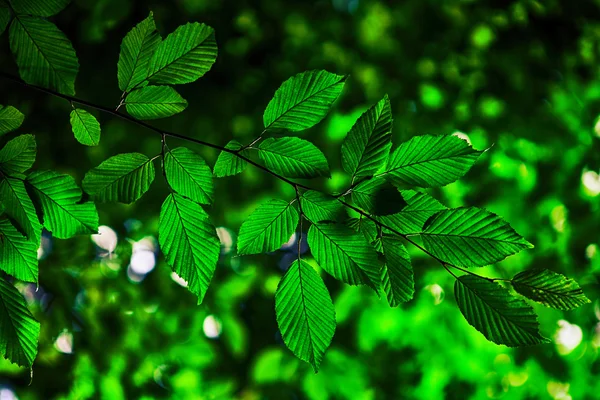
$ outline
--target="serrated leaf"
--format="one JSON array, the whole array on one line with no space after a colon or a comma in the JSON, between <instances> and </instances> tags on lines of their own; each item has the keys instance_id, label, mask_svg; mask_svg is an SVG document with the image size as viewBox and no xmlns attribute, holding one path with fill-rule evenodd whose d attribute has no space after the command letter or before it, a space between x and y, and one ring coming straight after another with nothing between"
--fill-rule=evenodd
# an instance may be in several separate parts
<instances>
[{"instance_id":1,"label":"serrated leaf","mask_svg":"<svg viewBox=\"0 0 600 400\"><path fill-rule=\"evenodd\" d=\"M437 212L427 221L421 235L424 246L430 253L444 261L457 266L468 267L478 267L488 265L502 260L508 256L533 246L511 228L509 224L500 217L486 210L474 207L445 210Z\"/></svg>"},{"instance_id":2,"label":"serrated leaf","mask_svg":"<svg viewBox=\"0 0 600 400\"><path fill-rule=\"evenodd\" d=\"M0 2L0 35L4 32L9 23L10 23L12 16L11 12L7 5L1 1Z\"/></svg>"},{"instance_id":3,"label":"serrated leaf","mask_svg":"<svg viewBox=\"0 0 600 400\"><path fill-rule=\"evenodd\" d=\"M386 260L381 273L383 290L386 294L389 303L391 307L395 307L404 302L411 300L414 295L414 275L411 263L410 257L400 238L394 236L384 235L382 239L382 246L384 255Z\"/></svg>"},{"instance_id":4,"label":"serrated leaf","mask_svg":"<svg viewBox=\"0 0 600 400\"><path fill-rule=\"evenodd\" d=\"M385 172L396 184L404 184L422 187L434 187L443 186L453 182L465 175L482 153L472 148L468 142L456 136L451 135L442 136L423 135L425 136L417 136L402 144L390 154Z\"/></svg>"},{"instance_id":5,"label":"serrated leaf","mask_svg":"<svg viewBox=\"0 0 600 400\"><path fill-rule=\"evenodd\" d=\"M177 194L170 194L162 205L159 224L159 243L168 263L177 274L187 282L189 290L198 296L198 305L202 302L216 268L220 251L220 243L215 228L210 222L206 213L200 205Z\"/></svg>"},{"instance_id":6,"label":"serrated leaf","mask_svg":"<svg viewBox=\"0 0 600 400\"><path fill-rule=\"evenodd\" d=\"M448 209L445 206L432 197L427 194L411 190L402 190L400 192L407 204L399 213L377 217L380 222L402 234L410 234L423 232L422 231L426 221L437 212Z\"/></svg>"},{"instance_id":7,"label":"serrated leaf","mask_svg":"<svg viewBox=\"0 0 600 400\"><path fill-rule=\"evenodd\" d=\"M0 219L0 269L10 275L20 280L35 283L38 281L38 274L37 245L22 235L11 223L8 219Z\"/></svg>"},{"instance_id":8,"label":"serrated leaf","mask_svg":"<svg viewBox=\"0 0 600 400\"><path fill-rule=\"evenodd\" d=\"M97 167L89 171L85 176L82 183L84 191L94 198L96 201L105 202L111 202L115 201L129 204L134 202L140 198L149 188L155 177L155 171L152 161L145 155L138 153L126 153L111 157L103 162Z\"/></svg>"},{"instance_id":9,"label":"serrated leaf","mask_svg":"<svg viewBox=\"0 0 600 400\"><path fill-rule=\"evenodd\" d=\"M407 204L400 192L400 191L382 177L374 177L365 180L357 185L352 189L352 199L356 206L373 215L387 215L397 213L404 209Z\"/></svg>"},{"instance_id":10,"label":"serrated leaf","mask_svg":"<svg viewBox=\"0 0 600 400\"><path fill-rule=\"evenodd\" d=\"M259 155L266 167L279 174L291 178L312 178L321 176L330 177L328 162L323 153L315 146L311 142L294 137L283 137L281 138L269 138L261 142L259 148Z\"/></svg>"},{"instance_id":11,"label":"serrated leaf","mask_svg":"<svg viewBox=\"0 0 600 400\"><path fill-rule=\"evenodd\" d=\"M120 52L118 63L118 82L120 90L128 92L145 81L148 74L148 68L150 60L161 41L161 37L156 28L152 11L149 16L138 24L130 31L126 35L121 43Z\"/></svg>"},{"instance_id":12,"label":"serrated leaf","mask_svg":"<svg viewBox=\"0 0 600 400\"><path fill-rule=\"evenodd\" d=\"M304 214L308 220L314 223L325 221L337 221L343 213L343 206L336 198L321 192L314 190L309 190L302 194L300 199L300 203Z\"/></svg>"},{"instance_id":13,"label":"serrated leaf","mask_svg":"<svg viewBox=\"0 0 600 400\"><path fill-rule=\"evenodd\" d=\"M5 212L17 222L18 226L30 241L31 241L37 246L40 242L42 227L40 223L34 206L26 190L23 180L19 178L5 177L0 183L0 200L6 208Z\"/></svg>"},{"instance_id":14,"label":"serrated leaf","mask_svg":"<svg viewBox=\"0 0 600 400\"><path fill-rule=\"evenodd\" d=\"M342 144L342 165L345 171L355 177L367 176L374 175L382 166L387 160L391 146L392 116L389 98L386 94L384 98L361 115L345 138Z\"/></svg>"},{"instance_id":15,"label":"serrated leaf","mask_svg":"<svg viewBox=\"0 0 600 400\"><path fill-rule=\"evenodd\" d=\"M9 175L14 175L24 173L32 166L35 161L36 153L36 143L33 135L27 134L29 135L21 135L9 141L0 151L0 172Z\"/></svg>"},{"instance_id":16,"label":"serrated leaf","mask_svg":"<svg viewBox=\"0 0 600 400\"><path fill-rule=\"evenodd\" d=\"M286 80L277 90L273 98L266 107L263 118L265 129L283 129L291 131L299 131L307 129L319 123L327 114L332 105L342 92L346 77L323 71L313 70L300 73Z\"/></svg>"},{"instance_id":17,"label":"serrated leaf","mask_svg":"<svg viewBox=\"0 0 600 400\"><path fill-rule=\"evenodd\" d=\"M334 306L327 288L318 273L307 262L296 260L292 264L278 285L275 295L275 309L279 328L285 344L298 358L311 364L316 374L326 350L329 346L334 335L336 326Z\"/></svg>"},{"instance_id":18,"label":"serrated leaf","mask_svg":"<svg viewBox=\"0 0 600 400\"><path fill-rule=\"evenodd\" d=\"M25 300L21 294L11 283L0 277L0 349L4 357L13 363L24 367L31 368L37 354L38 339L40 331L40 325L35 319L27 307Z\"/></svg>"},{"instance_id":19,"label":"serrated leaf","mask_svg":"<svg viewBox=\"0 0 600 400\"><path fill-rule=\"evenodd\" d=\"M241 173L245 168L247 164L246 160L242 159L231 153L225 151L221 151L214 166L214 176L219 177L232 176ZM231 150L238 150L242 148L242 144L235 140L232 140L224 147ZM248 151L245 149L240 151L240 155L247 157L249 156Z\"/></svg>"},{"instance_id":20,"label":"serrated leaf","mask_svg":"<svg viewBox=\"0 0 600 400\"><path fill-rule=\"evenodd\" d=\"M212 172L202 157L187 148L179 147L168 152L165 156L165 173L170 186L178 193L200 204L212 204L213 198L213 191Z\"/></svg>"},{"instance_id":21,"label":"serrated leaf","mask_svg":"<svg viewBox=\"0 0 600 400\"><path fill-rule=\"evenodd\" d=\"M147 86L140 89L134 90L126 97L125 101L127 112L137 119L143 120L156 119L168 117L184 111L187 107L188 103L172 87L166 86Z\"/></svg>"},{"instance_id":22,"label":"serrated leaf","mask_svg":"<svg viewBox=\"0 0 600 400\"><path fill-rule=\"evenodd\" d=\"M250 254L257 254L275 251L288 241L295 231L299 221L299 217L298 213L292 204L282 200L271 200L262 204L250 214L240 228L237 245L239 255Z\"/></svg>"},{"instance_id":23,"label":"serrated leaf","mask_svg":"<svg viewBox=\"0 0 600 400\"><path fill-rule=\"evenodd\" d=\"M466 320L489 340L495 343L513 347L525 345L533 345L549 342L539 332L539 325L533 308L524 301L512 295L508 290L496 283L481 277L470 275L465 275L457 278L454 288L457 304Z\"/></svg>"},{"instance_id":24,"label":"serrated leaf","mask_svg":"<svg viewBox=\"0 0 600 400\"><path fill-rule=\"evenodd\" d=\"M11 106L4 106L0 105L0 136L15 130L20 127L24 120L24 115L19 111L15 108Z\"/></svg>"},{"instance_id":25,"label":"serrated leaf","mask_svg":"<svg viewBox=\"0 0 600 400\"><path fill-rule=\"evenodd\" d=\"M585 295L577 282L562 275L546 269L534 269L519 273L510 281L517 292L527 298L549 307L561 310L571 310L583 305L591 302Z\"/></svg>"},{"instance_id":26,"label":"serrated leaf","mask_svg":"<svg viewBox=\"0 0 600 400\"><path fill-rule=\"evenodd\" d=\"M98 233L98 215L95 204L91 202L79 203L82 196L81 190L76 184L74 179L70 176L51 171L36 172L28 176L27 182L33 189L39 201L43 214L44 226L57 238L66 239L79 234Z\"/></svg>"},{"instance_id":27,"label":"serrated leaf","mask_svg":"<svg viewBox=\"0 0 600 400\"><path fill-rule=\"evenodd\" d=\"M101 131L100 124L94 116L88 112L82 109L74 108L70 115L70 123L76 140L80 143L87 146L97 146L100 141Z\"/></svg>"},{"instance_id":28,"label":"serrated leaf","mask_svg":"<svg viewBox=\"0 0 600 400\"><path fill-rule=\"evenodd\" d=\"M52 89L67 95L75 95L74 83L79 67L78 59L70 41L54 24L44 19L32 16L18 15L13 20L10 27L10 48L15 57L21 78L27 83Z\"/></svg>"},{"instance_id":29,"label":"serrated leaf","mask_svg":"<svg viewBox=\"0 0 600 400\"><path fill-rule=\"evenodd\" d=\"M312 224L308 232L308 243L313 255L321 267L335 278L351 285L365 284L371 287L376 291L380 284L380 267L376 251L367 241L363 235L354 231L348 227L340 224Z\"/></svg>"},{"instance_id":30,"label":"serrated leaf","mask_svg":"<svg viewBox=\"0 0 600 400\"><path fill-rule=\"evenodd\" d=\"M36 0L10 0L11 5L17 14L28 14L41 17L49 17L56 14L66 7L72 0L42 0L44 1Z\"/></svg>"},{"instance_id":31,"label":"serrated leaf","mask_svg":"<svg viewBox=\"0 0 600 400\"><path fill-rule=\"evenodd\" d=\"M349 218L344 222L347 226L360 233L364 236L368 243L372 245L375 250L380 253L383 253L383 249L381 241L379 237L379 232L378 228L375 223L371 220L366 218Z\"/></svg>"},{"instance_id":32,"label":"serrated leaf","mask_svg":"<svg viewBox=\"0 0 600 400\"><path fill-rule=\"evenodd\" d=\"M148 70L148 79L151 83L166 84L182 84L194 82L208 72L215 61L217 56L217 46L213 28L206 25L195 22L182 25L170 34L161 42L150 60Z\"/></svg>"}]
</instances>

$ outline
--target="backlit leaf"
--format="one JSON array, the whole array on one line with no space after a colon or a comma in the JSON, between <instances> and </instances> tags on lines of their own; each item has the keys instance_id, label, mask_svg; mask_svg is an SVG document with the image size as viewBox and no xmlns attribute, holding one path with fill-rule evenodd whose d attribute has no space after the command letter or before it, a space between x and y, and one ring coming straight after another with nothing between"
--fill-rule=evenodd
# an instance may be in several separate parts
<instances>
[{"instance_id":1,"label":"backlit leaf","mask_svg":"<svg viewBox=\"0 0 600 400\"><path fill-rule=\"evenodd\" d=\"M532 270L524 271L516 275L511 282L515 290L522 295L546 306L561 310L570 310L591 302L585 295L583 291L575 281L555 272L545 269L534 269Z\"/></svg>"},{"instance_id":2,"label":"backlit leaf","mask_svg":"<svg viewBox=\"0 0 600 400\"><path fill-rule=\"evenodd\" d=\"M187 148L179 147L168 152L165 156L165 162L164 166L167 180L172 188L178 193L200 204L212 204L213 191L212 172L202 157Z\"/></svg>"},{"instance_id":3,"label":"backlit leaf","mask_svg":"<svg viewBox=\"0 0 600 400\"><path fill-rule=\"evenodd\" d=\"M74 108L70 115L70 123L76 140L80 143L87 146L95 146L99 144L101 132L100 124L94 116L88 112L82 109Z\"/></svg>"},{"instance_id":4,"label":"backlit leaf","mask_svg":"<svg viewBox=\"0 0 600 400\"><path fill-rule=\"evenodd\" d=\"M414 292L414 275L411 263L410 257L400 238L395 236L384 235L382 239L383 252L385 256L385 264L382 269L382 286L383 290L386 294L390 306L394 307L413 298Z\"/></svg>"},{"instance_id":5,"label":"backlit leaf","mask_svg":"<svg viewBox=\"0 0 600 400\"><path fill-rule=\"evenodd\" d=\"M214 166L214 177L222 177L235 175L241 173L245 168L247 164L246 160L242 159L231 153L225 151L221 151ZM235 140L232 140L224 147L231 150L238 150L242 148L242 144ZM240 155L247 157L249 157L248 150L241 150Z\"/></svg>"},{"instance_id":6,"label":"backlit leaf","mask_svg":"<svg viewBox=\"0 0 600 400\"><path fill-rule=\"evenodd\" d=\"M4 106L0 105L0 136L15 130L19 128L23 122L24 118L23 114L15 108L11 106Z\"/></svg>"},{"instance_id":7,"label":"backlit leaf","mask_svg":"<svg viewBox=\"0 0 600 400\"><path fill-rule=\"evenodd\" d=\"M135 90L126 97L125 101L127 112L137 119L145 120L162 118L171 116L181 112L187 107L187 101L180 96L174 89L168 86L147 86L140 89Z\"/></svg>"},{"instance_id":8,"label":"backlit leaf","mask_svg":"<svg viewBox=\"0 0 600 400\"><path fill-rule=\"evenodd\" d=\"M404 209L407 204L400 192L400 191L382 177L374 177L365 180L357 185L352 189L352 199L356 206L373 215L387 215L397 213Z\"/></svg>"},{"instance_id":9,"label":"backlit leaf","mask_svg":"<svg viewBox=\"0 0 600 400\"><path fill-rule=\"evenodd\" d=\"M402 234L409 234L422 232L425 222L432 216L439 211L448 209L435 199L427 194L411 190L402 190L400 192L407 204L400 212L394 214L377 217L380 222Z\"/></svg>"},{"instance_id":10,"label":"backlit leaf","mask_svg":"<svg viewBox=\"0 0 600 400\"><path fill-rule=\"evenodd\" d=\"M23 173L30 169L35 161L36 153L36 143L33 135L27 134L29 135L21 135L9 141L0 151L0 172L10 175L13 175Z\"/></svg>"},{"instance_id":11,"label":"backlit leaf","mask_svg":"<svg viewBox=\"0 0 600 400\"><path fill-rule=\"evenodd\" d=\"M38 280L38 274L37 245L22 235L11 223L8 219L4 218L0 220L0 269L10 275L20 280L36 283Z\"/></svg>"},{"instance_id":12,"label":"backlit leaf","mask_svg":"<svg viewBox=\"0 0 600 400\"><path fill-rule=\"evenodd\" d=\"M42 17L49 17L56 14L66 7L72 0L10 0L11 5L17 14L29 14Z\"/></svg>"},{"instance_id":13,"label":"backlit leaf","mask_svg":"<svg viewBox=\"0 0 600 400\"><path fill-rule=\"evenodd\" d=\"M21 178L5 177L0 183L0 200L5 206L5 212L17 222L19 228L26 236L30 240L37 246L40 242L42 227L40 223L34 206L26 190L24 182Z\"/></svg>"},{"instance_id":14,"label":"backlit leaf","mask_svg":"<svg viewBox=\"0 0 600 400\"><path fill-rule=\"evenodd\" d=\"M309 190L302 194L300 199L302 210L307 219L314 223L325 221L337 221L343 213L343 206L338 200L331 196L315 190Z\"/></svg>"},{"instance_id":15,"label":"backlit leaf","mask_svg":"<svg viewBox=\"0 0 600 400\"><path fill-rule=\"evenodd\" d=\"M323 154L318 148L308 141L293 137L284 137L280 138L269 138L260 143L259 150L259 155L266 167L283 176L293 178L312 178L322 176L330 177L328 162Z\"/></svg>"}]
</instances>

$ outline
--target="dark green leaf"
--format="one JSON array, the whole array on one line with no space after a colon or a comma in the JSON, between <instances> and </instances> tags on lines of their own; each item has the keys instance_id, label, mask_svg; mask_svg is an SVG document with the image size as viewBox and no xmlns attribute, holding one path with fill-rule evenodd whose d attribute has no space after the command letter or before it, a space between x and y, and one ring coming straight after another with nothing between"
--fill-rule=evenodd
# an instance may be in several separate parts
<instances>
[{"instance_id":1,"label":"dark green leaf","mask_svg":"<svg viewBox=\"0 0 600 400\"><path fill-rule=\"evenodd\" d=\"M275 295L275 307L278 325L286 345L298 358L311 364L316 374L326 350L329 346L334 335L336 326L334 306L327 288L318 273L307 263L303 261L295 260L280 282Z\"/></svg>"},{"instance_id":2,"label":"dark green leaf","mask_svg":"<svg viewBox=\"0 0 600 400\"><path fill-rule=\"evenodd\" d=\"M214 177L222 177L235 175L241 173L245 168L247 164L247 161L238 157L232 153L221 151L214 166ZM232 150L238 150L242 148L242 144L235 140L231 140L225 147ZM240 151L240 155L247 157L249 155L247 150Z\"/></svg>"},{"instance_id":3,"label":"dark green leaf","mask_svg":"<svg viewBox=\"0 0 600 400\"><path fill-rule=\"evenodd\" d=\"M376 177L367 179L357 185L352 190L352 199L356 206L374 215L387 215L397 213L404 209L407 204L400 192L392 184L388 182L382 177Z\"/></svg>"},{"instance_id":4,"label":"dark green leaf","mask_svg":"<svg viewBox=\"0 0 600 400\"><path fill-rule=\"evenodd\" d=\"M23 173L33 166L36 155L36 143L33 135L27 134L29 135L21 135L9 141L0 151L0 172L10 175L14 175Z\"/></svg>"},{"instance_id":5,"label":"dark green leaf","mask_svg":"<svg viewBox=\"0 0 600 400\"><path fill-rule=\"evenodd\" d=\"M0 1L0 35L4 32L9 23L10 23L12 16L11 12L7 5L4 2Z\"/></svg>"},{"instance_id":6,"label":"dark green leaf","mask_svg":"<svg viewBox=\"0 0 600 400\"><path fill-rule=\"evenodd\" d=\"M308 141L293 137L284 137L282 138L269 138L260 143L259 150L259 155L266 167L283 176L293 178L312 178L320 176L330 177L329 167L326 158L318 148Z\"/></svg>"},{"instance_id":7,"label":"dark green leaf","mask_svg":"<svg viewBox=\"0 0 600 400\"><path fill-rule=\"evenodd\" d=\"M165 157L164 167L167 180L172 188L178 193L200 204L211 204L213 199L213 191L212 172L202 157L187 148L180 147L168 152Z\"/></svg>"},{"instance_id":8,"label":"dark green leaf","mask_svg":"<svg viewBox=\"0 0 600 400\"><path fill-rule=\"evenodd\" d=\"M70 115L70 123L76 140L80 143L87 146L94 146L98 145L100 141L101 131L100 125L96 118L88 112L82 109L74 108Z\"/></svg>"},{"instance_id":9,"label":"dark green leaf","mask_svg":"<svg viewBox=\"0 0 600 400\"><path fill-rule=\"evenodd\" d=\"M458 278L455 283L454 290L457 303L466 320L489 340L497 344L501 344L511 347L544 343L549 341L539 333L539 325L533 308L524 301L514 296L506 289L496 283L480 277L471 275L465 275Z\"/></svg>"},{"instance_id":10,"label":"dark green leaf","mask_svg":"<svg viewBox=\"0 0 600 400\"><path fill-rule=\"evenodd\" d=\"M26 190L23 180L19 178L5 177L0 183L0 200L6 208L5 212L15 220L27 238L37 246L40 242L42 227L40 223L34 206Z\"/></svg>"},{"instance_id":11,"label":"dark green leaf","mask_svg":"<svg viewBox=\"0 0 600 400\"><path fill-rule=\"evenodd\" d=\"M383 290L386 294L390 306L394 307L413 298L414 294L414 280L412 267L410 257L400 238L399 237L384 235L382 241L383 251L386 262L382 269L382 286Z\"/></svg>"},{"instance_id":12,"label":"dark green leaf","mask_svg":"<svg viewBox=\"0 0 600 400\"><path fill-rule=\"evenodd\" d=\"M70 2L72 0L9 0L16 13L21 14L28 14L43 17L49 17L56 14L66 7Z\"/></svg>"},{"instance_id":13,"label":"dark green leaf","mask_svg":"<svg viewBox=\"0 0 600 400\"><path fill-rule=\"evenodd\" d=\"M325 221L337 221L343 213L343 206L338 200L331 196L315 190L309 190L304 193L300 199L302 210L308 220L314 223Z\"/></svg>"},{"instance_id":14,"label":"dark green leaf","mask_svg":"<svg viewBox=\"0 0 600 400\"><path fill-rule=\"evenodd\" d=\"M15 130L19 128L23 122L25 116L15 108L11 106L4 106L0 105L0 136Z\"/></svg>"},{"instance_id":15,"label":"dark green leaf","mask_svg":"<svg viewBox=\"0 0 600 400\"><path fill-rule=\"evenodd\" d=\"M422 232L425 222L438 211L446 210L447 208L435 199L427 194L411 190L402 190L400 192L407 204L399 213L378 217L379 221L402 234L409 234Z\"/></svg>"},{"instance_id":16,"label":"dark green leaf","mask_svg":"<svg viewBox=\"0 0 600 400\"><path fill-rule=\"evenodd\" d=\"M125 102L128 113L138 119L145 120L162 118L171 116L181 112L187 107L187 101L180 96L174 89L168 86L148 86L133 91L126 97Z\"/></svg>"},{"instance_id":17,"label":"dark green leaf","mask_svg":"<svg viewBox=\"0 0 600 400\"><path fill-rule=\"evenodd\" d=\"M298 74L285 81L279 88L265 110L263 117L265 129L283 129L291 131L299 131L307 129L315 125L325 117L331 107L342 91L346 77L323 71L312 70Z\"/></svg>"},{"instance_id":18,"label":"dark green leaf","mask_svg":"<svg viewBox=\"0 0 600 400\"><path fill-rule=\"evenodd\" d=\"M38 274L37 245L22 235L11 223L8 219L4 218L0 220L0 269L10 275L20 280L37 283L38 279Z\"/></svg>"},{"instance_id":19,"label":"dark green leaf","mask_svg":"<svg viewBox=\"0 0 600 400\"><path fill-rule=\"evenodd\" d=\"M562 275L546 269L533 269L535 270L524 271L516 275L511 282L516 291L527 298L540 303L546 306L561 310L570 310L591 302L590 301L576 282Z\"/></svg>"}]
</instances>

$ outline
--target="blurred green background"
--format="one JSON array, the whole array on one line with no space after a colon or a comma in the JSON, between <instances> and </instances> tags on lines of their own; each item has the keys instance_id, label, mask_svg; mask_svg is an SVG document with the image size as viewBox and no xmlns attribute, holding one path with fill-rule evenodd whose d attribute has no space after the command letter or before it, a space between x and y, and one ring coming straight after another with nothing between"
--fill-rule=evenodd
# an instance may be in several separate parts
<instances>
[{"instance_id":1,"label":"blurred green background","mask_svg":"<svg viewBox=\"0 0 600 400\"><path fill-rule=\"evenodd\" d=\"M251 166L242 175L216 181L216 203L210 211L223 243L222 256L213 283L202 306L177 280L155 248L159 208L168 191L159 175L149 193L134 205L100 205L103 238L82 237L62 242L45 236L40 253L40 287L20 285L42 329L31 385L29 372L0 359L0 399L404 399L597 399L600 392L600 301L600 121L600 1L354 0L289 1L273 0L182 1L76 0L53 20L72 40L81 64L76 87L78 97L113 108L119 102L116 68L121 38L152 10L163 37L187 21L205 22L215 28L220 53L212 70L196 83L176 88L191 103L185 113L153 123L162 128L222 145L234 138L247 143L262 131L262 112L278 86L289 76L311 68L351 75L341 98L327 120L301 135L317 144L329 158L333 178L310 183L333 193L349 185L340 165L340 142L360 114L387 93L391 97L395 144L418 134L460 134L479 149L492 146L463 180L430 193L449 206L482 206L504 217L536 247L481 271L483 275L509 277L529 267L547 268L578 280L592 303L569 313L538 307L542 334L553 339L551 344L515 349L494 345L467 324L457 308L452 293L453 278L432 260L411 248L416 277L415 300L393 310L366 288L344 286L322 274L335 302L338 328L318 375L286 349L276 326L273 293L295 248L261 256L235 257L235 237L241 223L262 200L293 197L292 189ZM97 114L103 129L101 146L91 149L77 144L70 130L68 102L0 80L0 104L17 106L27 117L20 133L35 133L39 146L35 169L55 169L82 179L85 172L113 154L136 151L152 156L160 152L159 136L110 116ZM5 32L0 39L1 70L17 74ZM212 166L218 154L211 149L196 148ZM168 146L186 145L171 139Z\"/></svg>"}]
</instances>

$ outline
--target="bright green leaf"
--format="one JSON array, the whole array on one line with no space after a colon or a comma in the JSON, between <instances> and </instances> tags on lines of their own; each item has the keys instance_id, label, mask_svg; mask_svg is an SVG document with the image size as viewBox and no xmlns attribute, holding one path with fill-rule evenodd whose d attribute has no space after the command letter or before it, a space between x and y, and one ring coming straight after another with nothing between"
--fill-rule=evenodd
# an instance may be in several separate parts
<instances>
[{"instance_id":1,"label":"bright green leaf","mask_svg":"<svg viewBox=\"0 0 600 400\"><path fill-rule=\"evenodd\" d=\"M202 157L187 148L179 147L168 152L165 157L164 167L167 180L172 188L178 193L200 204L211 204L213 199L213 191L212 172Z\"/></svg>"},{"instance_id":2,"label":"bright green leaf","mask_svg":"<svg viewBox=\"0 0 600 400\"><path fill-rule=\"evenodd\" d=\"M22 231L30 241L32 241L35 245L39 245L41 236L42 226L39 221L35 208L26 190L23 180L19 178L5 177L0 183L0 200L6 208L5 212L17 222Z\"/></svg>"},{"instance_id":3,"label":"bright green leaf","mask_svg":"<svg viewBox=\"0 0 600 400\"><path fill-rule=\"evenodd\" d=\"M591 302L590 301L576 282L562 275L546 269L535 269L524 271L516 275L511 282L515 290L522 295L546 306L561 310L570 310Z\"/></svg>"},{"instance_id":4,"label":"bright green leaf","mask_svg":"<svg viewBox=\"0 0 600 400\"><path fill-rule=\"evenodd\" d=\"M308 220L314 223L325 221L337 221L343 213L343 206L336 198L321 192L314 190L309 190L302 194L300 199L300 203L304 214Z\"/></svg>"},{"instance_id":5,"label":"bright green leaf","mask_svg":"<svg viewBox=\"0 0 600 400\"><path fill-rule=\"evenodd\" d=\"M394 214L400 212L407 204L400 192L400 191L382 177L375 177L364 180L352 189L352 199L356 206L374 215L385 215Z\"/></svg>"},{"instance_id":6,"label":"bright green leaf","mask_svg":"<svg viewBox=\"0 0 600 400\"><path fill-rule=\"evenodd\" d=\"M19 128L23 122L24 118L23 114L15 108L11 106L4 106L0 105L0 136L15 130Z\"/></svg>"},{"instance_id":7,"label":"bright green leaf","mask_svg":"<svg viewBox=\"0 0 600 400\"><path fill-rule=\"evenodd\" d=\"M247 164L246 160L242 159L231 153L225 151L221 151L214 166L214 177L222 177L235 175L241 173L245 168ZM237 140L232 140L224 147L231 150L239 150L243 147ZM241 150L240 155L247 157L249 155L247 150Z\"/></svg>"},{"instance_id":8,"label":"bright green leaf","mask_svg":"<svg viewBox=\"0 0 600 400\"><path fill-rule=\"evenodd\" d=\"M489 340L497 344L501 344L511 347L539 344L549 342L539 332L539 325L533 308L524 301L514 296L505 288L484 278L472 275L464 275L456 279L454 288L456 300L459 308L469 324L476 328Z\"/></svg>"},{"instance_id":9,"label":"bright green leaf","mask_svg":"<svg viewBox=\"0 0 600 400\"><path fill-rule=\"evenodd\" d=\"M162 205L159 226L159 243L168 263L172 267L173 271L187 282L189 290L198 296L198 305L202 302L216 268L220 252L220 243L215 228L210 222L206 213L200 205L177 194L170 194Z\"/></svg>"},{"instance_id":10,"label":"bright green leaf","mask_svg":"<svg viewBox=\"0 0 600 400\"><path fill-rule=\"evenodd\" d=\"M402 190L400 192L407 204L399 213L378 217L379 221L402 234L409 234L422 232L425 222L432 216L439 211L448 209L435 199L427 194L411 190Z\"/></svg>"},{"instance_id":11,"label":"bright green leaf","mask_svg":"<svg viewBox=\"0 0 600 400\"><path fill-rule=\"evenodd\" d=\"M152 160L140 153L127 153L117 155L110 158L101 163L98 167L92 169L86 174L82 183L83 189L96 200L102 202L110 202L115 201L128 204L136 201L148 190L155 177L155 172Z\"/></svg>"},{"instance_id":12,"label":"bright green leaf","mask_svg":"<svg viewBox=\"0 0 600 400\"><path fill-rule=\"evenodd\" d=\"M381 242L379 229L373 221L367 218L348 218L345 222L346 225L356 231L361 233L366 238L367 242L371 244L378 253L383 253L383 247Z\"/></svg>"},{"instance_id":13,"label":"bright green leaf","mask_svg":"<svg viewBox=\"0 0 600 400\"><path fill-rule=\"evenodd\" d=\"M38 280L38 267L37 252L38 246L33 242L24 237L11 223L8 219L0 219L0 269L10 275L20 280L36 283Z\"/></svg>"},{"instance_id":14,"label":"bright green leaf","mask_svg":"<svg viewBox=\"0 0 600 400\"><path fill-rule=\"evenodd\" d=\"M28 14L41 17L49 17L56 14L66 7L72 0L10 0L11 5L17 14Z\"/></svg>"},{"instance_id":15,"label":"bright green leaf","mask_svg":"<svg viewBox=\"0 0 600 400\"><path fill-rule=\"evenodd\" d=\"M33 166L36 155L36 143L33 135L28 134L26 135L21 135L9 141L0 151L0 172L10 175L14 175L23 173Z\"/></svg>"},{"instance_id":16,"label":"bright green leaf","mask_svg":"<svg viewBox=\"0 0 600 400\"><path fill-rule=\"evenodd\" d=\"M335 101L342 92L346 77L323 71L312 70L298 74L285 81L279 88L267 106L263 116L265 129L283 129L291 131L299 131L307 129L315 125L324 118Z\"/></svg>"},{"instance_id":17,"label":"bright green leaf","mask_svg":"<svg viewBox=\"0 0 600 400\"><path fill-rule=\"evenodd\" d=\"M87 146L97 146L100 141L101 130L100 125L96 118L88 112L82 109L74 108L70 115L70 123L76 140L80 143Z\"/></svg>"},{"instance_id":18,"label":"bright green leaf","mask_svg":"<svg viewBox=\"0 0 600 400\"><path fill-rule=\"evenodd\" d=\"M239 255L250 254L257 254L274 251L278 249L291 238L295 231L299 221L299 216L293 205L283 200L270 200L257 208L245 221L240 228L237 246Z\"/></svg>"},{"instance_id":19,"label":"bright green leaf","mask_svg":"<svg viewBox=\"0 0 600 400\"><path fill-rule=\"evenodd\" d=\"M488 265L502 260L508 256L533 246L511 228L509 224L500 217L488 211L474 207L445 210L437 212L427 221L421 234L425 248L433 255L444 261L457 266L470 267L478 267Z\"/></svg>"},{"instance_id":20,"label":"bright green leaf","mask_svg":"<svg viewBox=\"0 0 600 400\"><path fill-rule=\"evenodd\" d=\"M300 359L311 364L316 374L326 350L329 346L334 335L336 326L334 306L327 288L318 273L307 262L295 260L279 283L275 296L275 309L279 328L286 346Z\"/></svg>"},{"instance_id":21,"label":"bright green leaf","mask_svg":"<svg viewBox=\"0 0 600 400\"><path fill-rule=\"evenodd\" d=\"M410 257L400 238L395 236L384 235L382 240L383 252L385 256L385 264L382 269L382 286L383 290L386 294L390 306L395 307L404 302L411 300L414 295L414 276L412 267Z\"/></svg>"},{"instance_id":22,"label":"bright green leaf","mask_svg":"<svg viewBox=\"0 0 600 400\"><path fill-rule=\"evenodd\" d=\"M74 179L70 176L57 173L53 171L36 172L28 176L27 182L33 189L40 203L43 214L44 226L57 238L66 239L79 234L98 233L98 216L95 204L91 202L79 203L82 196L81 190L76 184Z\"/></svg>"},{"instance_id":23,"label":"bright green leaf","mask_svg":"<svg viewBox=\"0 0 600 400\"><path fill-rule=\"evenodd\" d=\"M129 114L138 119L145 120L162 118L171 116L184 111L188 104L186 100L181 97L172 87L166 86L147 86L143 88L135 90L128 95L125 100L126 107Z\"/></svg>"},{"instance_id":24,"label":"bright green leaf","mask_svg":"<svg viewBox=\"0 0 600 400\"><path fill-rule=\"evenodd\" d=\"M19 15L13 19L10 28L10 48L15 57L21 78L28 83L56 90L61 93L69 95L75 95L74 83L79 67L78 59L70 41L53 23L38 17Z\"/></svg>"},{"instance_id":25,"label":"bright green leaf","mask_svg":"<svg viewBox=\"0 0 600 400\"><path fill-rule=\"evenodd\" d=\"M312 178L320 176L330 177L329 166L327 160L321 151L315 146L311 142L294 137L283 137L281 138L269 138L260 143L259 150L259 155L266 167L277 173L286 177L295 178Z\"/></svg>"}]
</instances>

